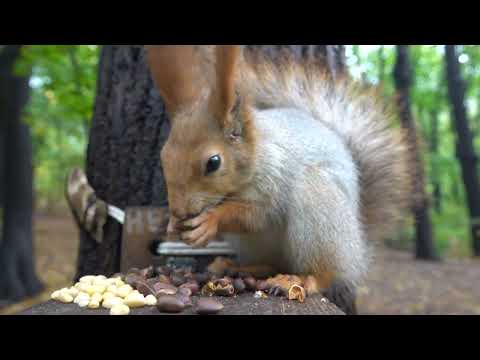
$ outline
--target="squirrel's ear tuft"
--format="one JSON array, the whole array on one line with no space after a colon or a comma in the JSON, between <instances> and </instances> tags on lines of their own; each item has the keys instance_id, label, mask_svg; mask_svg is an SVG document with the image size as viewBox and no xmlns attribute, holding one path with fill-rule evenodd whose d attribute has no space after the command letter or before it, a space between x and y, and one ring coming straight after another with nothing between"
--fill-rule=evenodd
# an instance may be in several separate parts
<instances>
[{"instance_id":1,"label":"squirrel's ear tuft","mask_svg":"<svg viewBox=\"0 0 480 360\"><path fill-rule=\"evenodd\" d=\"M235 83L236 73L238 62L240 57L241 49L240 45L216 45L216 58L215 71L216 81L210 104L211 104L211 109L215 116L222 122L222 126L226 126L225 122L229 118L229 114L235 106L237 102L237 97Z\"/></svg>"},{"instance_id":2,"label":"squirrel's ear tuft","mask_svg":"<svg viewBox=\"0 0 480 360\"><path fill-rule=\"evenodd\" d=\"M199 91L201 87L199 83L198 64L195 51L194 46L190 45L145 45L147 53L147 60L155 83L165 103L167 111L171 114L176 112L181 107L190 104L197 98Z\"/></svg>"}]
</instances>

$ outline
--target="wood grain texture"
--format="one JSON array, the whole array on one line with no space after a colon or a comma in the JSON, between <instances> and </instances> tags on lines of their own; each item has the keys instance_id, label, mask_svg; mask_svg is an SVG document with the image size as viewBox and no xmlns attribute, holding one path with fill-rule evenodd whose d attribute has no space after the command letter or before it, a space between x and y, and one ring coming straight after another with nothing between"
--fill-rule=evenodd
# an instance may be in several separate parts
<instances>
[{"instance_id":1,"label":"wood grain texture","mask_svg":"<svg viewBox=\"0 0 480 360\"><path fill-rule=\"evenodd\" d=\"M313 296L306 299L304 304L277 297L270 297L266 299L258 299L254 297L253 293L247 293L231 298L223 297L214 297L225 306L220 315L346 315L341 311L332 303L322 301L322 296ZM20 315L108 315L109 310L105 309L89 310L91 309L83 309L74 304L64 304L50 301L36 306L18 314ZM138 316L147 315L170 315L161 313L154 307L145 307L138 309L131 309L130 315ZM183 313L174 315L195 315L195 306L186 309ZM198 298L193 296L193 303L195 304Z\"/></svg>"}]
</instances>

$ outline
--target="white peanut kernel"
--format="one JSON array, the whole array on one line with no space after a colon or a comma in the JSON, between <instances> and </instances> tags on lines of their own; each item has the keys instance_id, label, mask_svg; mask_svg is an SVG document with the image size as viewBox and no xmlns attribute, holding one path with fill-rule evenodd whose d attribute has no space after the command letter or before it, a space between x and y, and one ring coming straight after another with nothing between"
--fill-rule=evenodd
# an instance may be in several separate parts
<instances>
[{"instance_id":1,"label":"white peanut kernel","mask_svg":"<svg viewBox=\"0 0 480 360\"><path fill-rule=\"evenodd\" d=\"M130 285L126 284L121 286L117 289L117 296L124 298L128 296L133 290L133 289Z\"/></svg>"},{"instance_id":2,"label":"white peanut kernel","mask_svg":"<svg viewBox=\"0 0 480 360\"><path fill-rule=\"evenodd\" d=\"M66 292L60 292L60 294L58 298L58 301L65 303L72 303L73 301L73 297L69 294Z\"/></svg>"},{"instance_id":3,"label":"white peanut kernel","mask_svg":"<svg viewBox=\"0 0 480 360\"><path fill-rule=\"evenodd\" d=\"M70 287L67 291L71 296L75 298L79 293L80 292L77 288L73 287Z\"/></svg>"},{"instance_id":4,"label":"white peanut kernel","mask_svg":"<svg viewBox=\"0 0 480 360\"><path fill-rule=\"evenodd\" d=\"M112 297L116 297L117 296L113 293L111 292L106 291L108 292L103 293L102 298L102 300L105 300Z\"/></svg>"},{"instance_id":5,"label":"white peanut kernel","mask_svg":"<svg viewBox=\"0 0 480 360\"><path fill-rule=\"evenodd\" d=\"M102 302L102 307L109 309L113 307L118 305L122 305L124 303L122 298L116 297L109 297Z\"/></svg>"},{"instance_id":6,"label":"white peanut kernel","mask_svg":"<svg viewBox=\"0 0 480 360\"><path fill-rule=\"evenodd\" d=\"M99 293L94 293L91 297L91 301L100 302L103 300L103 295Z\"/></svg>"},{"instance_id":7,"label":"white peanut kernel","mask_svg":"<svg viewBox=\"0 0 480 360\"><path fill-rule=\"evenodd\" d=\"M93 280L95 277L96 276L88 275L87 276L83 276L83 277L79 279L80 283L82 283L91 284Z\"/></svg>"},{"instance_id":8,"label":"white peanut kernel","mask_svg":"<svg viewBox=\"0 0 480 360\"><path fill-rule=\"evenodd\" d=\"M155 296L150 294L145 297L146 305L151 306L155 306L157 304L157 300Z\"/></svg>"},{"instance_id":9,"label":"white peanut kernel","mask_svg":"<svg viewBox=\"0 0 480 360\"><path fill-rule=\"evenodd\" d=\"M146 305L146 301L143 295L142 294L131 292L124 300L124 304L130 307L131 308L135 308L142 307Z\"/></svg>"},{"instance_id":10,"label":"white peanut kernel","mask_svg":"<svg viewBox=\"0 0 480 360\"><path fill-rule=\"evenodd\" d=\"M120 279L122 278L116 278L115 282L114 283L115 286L120 287L126 284L125 283L125 282Z\"/></svg>"},{"instance_id":11,"label":"white peanut kernel","mask_svg":"<svg viewBox=\"0 0 480 360\"><path fill-rule=\"evenodd\" d=\"M78 306L82 308L86 307L90 304L90 300L86 298L81 298L83 299L80 299L77 303Z\"/></svg>"},{"instance_id":12,"label":"white peanut kernel","mask_svg":"<svg viewBox=\"0 0 480 360\"><path fill-rule=\"evenodd\" d=\"M121 304L115 306L110 309L110 315L128 315L130 311L130 309L127 305Z\"/></svg>"},{"instance_id":13,"label":"white peanut kernel","mask_svg":"<svg viewBox=\"0 0 480 360\"><path fill-rule=\"evenodd\" d=\"M88 305L88 308L93 309L98 309L100 307L100 303L97 301L91 300Z\"/></svg>"}]
</instances>

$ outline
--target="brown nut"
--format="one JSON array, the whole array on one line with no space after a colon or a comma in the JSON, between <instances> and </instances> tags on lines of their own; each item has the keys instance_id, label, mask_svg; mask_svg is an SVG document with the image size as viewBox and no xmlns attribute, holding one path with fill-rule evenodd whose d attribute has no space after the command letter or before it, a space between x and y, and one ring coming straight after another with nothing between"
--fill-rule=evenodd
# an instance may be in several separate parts
<instances>
[{"instance_id":1,"label":"brown nut","mask_svg":"<svg viewBox=\"0 0 480 360\"><path fill-rule=\"evenodd\" d=\"M157 308L160 312L171 313L178 313L182 312L185 308L185 305L181 300L174 296L170 295L166 295L157 298Z\"/></svg>"},{"instance_id":2,"label":"brown nut","mask_svg":"<svg viewBox=\"0 0 480 360\"><path fill-rule=\"evenodd\" d=\"M191 297L186 295L182 293L178 293L174 296L178 299L187 307L189 307L193 305L192 302Z\"/></svg>"},{"instance_id":3,"label":"brown nut","mask_svg":"<svg viewBox=\"0 0 480 360\"><path fill-rule=\"evenodd\" d=\"M247 291L248 290L252 290L255 291L256 289L256 279L251 276L244 278L243 280L246 286Z\"/></svg>"},{"instance_id":4,"label":"brown nut","mask_svg":"<svg viewBox=\"0 0 480 360\"><path fill-rule=\"evenodd\" d=\"M257 281L256 286L256 290L261 291L267 291L271 289L272 288L272 284L268 283L267 281L261 280L262 281Z\"/></svg>"},{"instance_id":5,"label":"brown nut","mask_svg":"<svg viewBox=\"0 0 480 360\"><path fill-rule=\"evenodd\" d=\"M181 294L181 295L189 297L192 296L192 292L190 288L184 287L180 287L179 289L178 287L177 294Z\"/></svg>"},{"instance_id":6,"label":"brown nut","mask_svg":"<svg viewBox=\"0 0 480 360\"><path fill-rule=\"evenodd\" d=\"M128 273L125 277L125 283L133 287L134 288L136 288L137 283L145 279L142 278L142 277L137 274L133 273Z\"/></svg>"},{"instance_id":7,"label":"brown nut","mask_svg":"<svg viewBox=\"0 0 480 360\"><path fill-rule=\"evenodd\" d=\"M200 288L198 283L194 281L190 281L186 283L181 285L180 288L187 288L191 291L191 295L196 295L199 291Z\"/></svg>"},{"instance_id":8,"label":"brown nut","mask_svg":"<svg viewBox=\"0 0 480 360\"><path fill-rule=\"evenodd\" d=\"M151 285L149 284L145 281L138 281L136 284L135 288L143 295L146 297L146 296L151 295L155 295L156 293L155 288Z\"/></svg>"},{"instance_id":9,"label":"brown nut","mask_svg":"<svg viewBox=\"0 0 480 360\"><path fill-rule=\"evenodd\" d=\"M197 314L202 315L210 315L219 313L224 308L223 304L219 302L212 299L202 298L200 298L197 302L197 308L196 310Z\"/></svg>"},{"instance_id":10,"label":"brown nut","mask_svg":"<svg viewBox=\"0 0 480 360\"><path fill-rule=\"evenodd\" d=\"M232 285L233 281L234 280L228 277L224 277L213 281L216 286L227 287L225 286Z\"/></svg>"},{"instance_id":11,"label":"brown nut","mask_svg":"<svg viewBox=\"0 0 480 360\"><path fill-rule=\"evenodd\" d=\"M244 282L241 278L236 278L235 280L234 278L233 285L235 290L237 294L243 293L245 291L246 287L245 283Z\"/></svg>"},{"instance_id":12,"label":"brown nut","mask_svg":"<svg viewBox=\"0 0 480 360\"><path fill-rule=\"evenodd\" d=\"M158 298L159 295L173 295L177 293L177 289L174 285L158 282L153 285L153 286L155 293L155 294Z\"/></svg>"}]
</instances>

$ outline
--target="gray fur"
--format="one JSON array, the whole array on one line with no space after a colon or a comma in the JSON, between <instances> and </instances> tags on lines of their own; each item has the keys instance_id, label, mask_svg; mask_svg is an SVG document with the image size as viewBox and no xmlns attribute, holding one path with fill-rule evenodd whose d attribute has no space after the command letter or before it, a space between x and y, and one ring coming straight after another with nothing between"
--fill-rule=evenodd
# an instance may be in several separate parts
<instances>
[{"instance_id":1,"label":"gray fur","mask_svg":"<svg viewBox=\"0 0 480 360\"><path fill-rule=\"evenodd\" d=\"M269 263L286 273L320 274L328 271L348 283L357 284L365 274L369 262L368 239L381 239L392 231L403 211L408 207L410 178L407 146L401 131L392 129L389 122L390 116L374 93L369 93L348 81L332 82L313 65L288 62L278 66L262 61L255 64L246 64L240 73L239 84L254 102L253 121L258 132L254 185L241 196L261 204L258 208L259 215L268 218L271 226L266 226L260 233L230 237L239 249L242 263Z\"/></svg>"}]
</instances>

